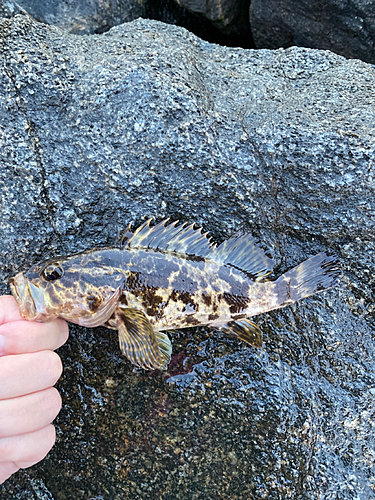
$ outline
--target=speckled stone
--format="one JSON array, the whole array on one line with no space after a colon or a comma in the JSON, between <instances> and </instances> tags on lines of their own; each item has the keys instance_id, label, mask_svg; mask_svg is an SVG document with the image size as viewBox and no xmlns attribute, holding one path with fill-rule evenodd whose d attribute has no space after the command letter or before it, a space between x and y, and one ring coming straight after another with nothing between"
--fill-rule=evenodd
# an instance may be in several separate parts
<instances>
[{"instance_id":1,"label":"speckled stone","mask_svg":"<svg viewBox=\"0 0 375 500\"><path fill-rule=\"evenodd\" d=\"M183 221L196 221L221 241L240 228L260 237L276 256L276 276L321 250L332 248L341 258L345 275L338 287L282 310L255 318L265 337L264 349L258 351L228 336L202 328L170 333L174 353L168 373L137 370L120 355L115 332L103 328L89 329L72 326L69 342L59 350L65 370L58 384L64 407L56 420L57 444L42 463L12 477L0 489L1 500L66 499L234 499L371 499L375 494L373 415L375 411L374 236L375 69L368 64L321 51L296 48L273 51L222 48L202 41L181 28L143 20L119 26L103 35L78 37L18 15L0 24L0 217L1 293L9 292L5 280L38 259L112 243L116 233L132 219L136 225L152 216L158 221L168 216Z\"/></svg>"},{"instance_id":2,"label":"speckled stone","mask_svg":"<svg viewBox=\"0 0 375 500\"><path fill-rule=\"evenodd\" d=\"M369 63L375 63L375 3L370 0L325 0L318 3L302 0L250 0L250 21L252 34L256 47L272 49L282 47L299 46L329 50L349 58L358 58Z\"/></svg>"}]
</instances>

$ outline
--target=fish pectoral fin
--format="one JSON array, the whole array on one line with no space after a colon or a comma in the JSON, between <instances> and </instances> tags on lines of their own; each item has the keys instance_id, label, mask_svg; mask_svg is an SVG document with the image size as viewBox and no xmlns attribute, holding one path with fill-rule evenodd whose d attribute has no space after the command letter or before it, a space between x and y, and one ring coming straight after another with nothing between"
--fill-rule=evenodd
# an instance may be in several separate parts
<instances>
[{"instance_id":1,"label":"fish pectoral fin","mask_svg":"<svg viewBox=\"0 0 375 500\"><path fill-rule=\"evenodd\" d=\"M229 322L224 325L219 327L220 330L233 335L251 345L257 348L261 348L263 344L262 337L262 333L258 326L252 322L247 319L241 319L241 320Z\"/></svg>"},{"instance_id":2,"label":"fish pectoral fin","mask_svg":"<svg viewBox=\"0 0 375 500\"><path fill-rule=\"evenodd\" d=\"M111 320L111 326L115 323L118 330L120 348L124 355L134 364L139 367L146 369L166 369L169 364L172 350L170 341L167 335L160 332L154 331L151 324L146 316L142 311L131 308L122 307L120 306Z\"/></svg>"}]
</instances>

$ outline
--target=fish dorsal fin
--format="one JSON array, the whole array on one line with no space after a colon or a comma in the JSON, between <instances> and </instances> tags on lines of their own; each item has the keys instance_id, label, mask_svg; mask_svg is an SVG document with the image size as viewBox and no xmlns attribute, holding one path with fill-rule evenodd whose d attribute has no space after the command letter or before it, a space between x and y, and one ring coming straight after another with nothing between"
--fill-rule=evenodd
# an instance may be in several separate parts
<instances>
[{"instance_id":1,"label":"fish dorsal fin","mask_svg":"<svg viewBox=\"0 0 375 500\"><path fill-rule=\"evenodd\" d=\"M116 241L122 247L142 247L173 251L193 255L206 256L210 253L210 249L212 245L210 238L207 238L207 233L202 234L202 228L194 229L194 224L187 226L185 223L177 227L178 220L166 226L169 218L150 228L151 218L132 233L130 231L130 224L122 237Z\"/></svg>"},{"instance_id":2,"label":"fish dorsal fin","mask_svg":"<svg viewBox=\"0 0 375 500\"><path fill-rule=\"evenodd\" d=\"M121 247L125 246L126 242L134 235L131 231L131 226L132 224L131 221L128 225L127 229L122 233L119 230L115 241L115 246L119 246Z\"/></svg>"},{"instance_id":3,"label":"fish dorsal fin","mask_svg":"<svg viewBox=\"0 0 375 500\"><path fill-rule=\"evenodd\" d=\"M222 243L217 247L212 247L210 257L217 262L225 264L229 264L243 271L253 279L261 279L268 275L272 271L274 264L274 260L267 256L264 250L260 248L259 243L254 237L249 234L244 234L231 237Z\"/></svg>"},{"instance_id":4,"label":"fish dorsal fin","mask_svg":"<svg viewBox=\"0 0 375 500\"><path fill-rule=\"evenodd\" d=\"M242 320L232 321L227 323L217 328L220 330L233 335L256 348L261 348L263 344L262 339L262 335L261 331L258 326L254 323L247 319L240 319Z\"/></svg>"},{"instance_id":5,"label":"fish dorsal fin","mask_svg":"<svg viewBox=\"0 0 375 500\"><path fill-rule=\"evenodd\" d=\"M265 251L258 246L258 241L249 234L233 236L219 245L212 243L211 238L207 237L208 232L202 234L202 228L194 229L194 223L190 225L184 224L177 226L178 221L166 225L169 218L150 228L151 218L132 233L130 223L125 233L117 241L120 247L141 247L172 251L209 258L219 263L228 264L233 266L249 275L253 279L261 279L271 272L275 262L266 255Z\"/></svg>"}]
</instances>

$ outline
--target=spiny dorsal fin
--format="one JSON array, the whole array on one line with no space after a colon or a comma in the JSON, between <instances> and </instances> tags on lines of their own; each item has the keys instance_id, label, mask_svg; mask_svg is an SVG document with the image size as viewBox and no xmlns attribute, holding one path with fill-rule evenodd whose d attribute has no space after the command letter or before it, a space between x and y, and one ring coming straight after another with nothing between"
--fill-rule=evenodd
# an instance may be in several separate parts
<instances>
[{"instance_id":1,"label":"spiny dorsal fin","mask_svg":"<svg viewBox=\"0 0 375 500\"><path fill-rule=\"evenodd\" d=\"M244 272L254 279L262 279L272 271L274 263L258 245L256 240L249 234L233 236L219 245L213 244L207 236L208 233L202 233L202 228L194 229L194 223L188 226L184 224L177 226L178 221L166 225L169 218L150 228L151 218L132 233L129 225L125 233L117 242L122 247L142 247L174 251L191 255L206 257L220 263L231 265Z\"/></svg>"},{"instance_id":2,"label":"spiny dorsal fin","mask_svg":"<svg viewBox=\"0 0 375 500\"><path fill-rule=\"evenodd\" d=\"M131 227L132 223L130 222L128 225L127 229L122 233L119 231L116 238L115 239L115 243L114 241L115 246L119 246L121 247L125 246L126 242L133 236L133 233L131 231Z\"/></svg>"},{"instance_id":3,"label":"spiny dorsal fin","mask_svg":"<svg viewBox=\"0 0 375 500\"><path fill-rule=\"evenodd\" d=\"M143 247L180 252L192 255L206 256L210 253L211 241L207 236L207 233L202 234L202 228L194 230L194 223L188 226L184 224L177 226L178 220L166 226L166 224L169 218L150 228L151 218L142 225L133 233L130 232L130 224L127 230L118 242L121 247Z\"/></svg>"}]
</instances>

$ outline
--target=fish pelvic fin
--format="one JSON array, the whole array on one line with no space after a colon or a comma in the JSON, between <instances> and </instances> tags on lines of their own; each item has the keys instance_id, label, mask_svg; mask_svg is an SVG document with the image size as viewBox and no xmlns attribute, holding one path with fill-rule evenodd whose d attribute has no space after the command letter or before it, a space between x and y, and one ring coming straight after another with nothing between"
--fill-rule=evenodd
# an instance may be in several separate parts
<instances>
[{"instance_id":1,"label":"fish pelvic fin","mask_svg":"<svg viewBox=\"0 0 375 500\"><path fill-rule=\"evenodd\" d=\"M164 332L155 331L155 336L158 343L159 348L161 357L163 362L163 367L160 369L166 369L170 362L172 352L172 348L171 343L167 334L163 333Z\"/></svg>"},{"instance_id":2,"label":"fish pelvic fin","mask_svg":"<svg viewBox=\"0 0 375 500\"><path fill-rule=\"evenodd\" d=\"M286 305L325 290L333 286L339 279L342 275L341 267L338 259L336 255L322 252L314 256L282 275L275 283L277 292L282 302Z\"/></svg>"},{"instance_id":3,"label":"fish pelvic fin","mask_svg":"<svg viewBox=\"0 0 375 500\"><path fill-rule=\"evenodd\" d=\"M142 368L151 370L156 369L165 370L170 362L171 353L172 349L170 341L167 335L163 333L154 331L152 326L145 314L141 311L136 309L119 306L108 323L113 327L118 328L119 342L120 348L123 354L135 365Z\"/></svg>"},{"instance_id":4,"label":"fish pelvic fin","mask_svg":"<svg viewBox=\"0 0 375 500\"><path fill-rule=\"evenodd\" d=\"M262 337L262 332L256 324L245 318L243 319L229 322L217 328L226 333L233 335L256 348L261 348L263 344Z\"/></svg>"}]
</instances>

